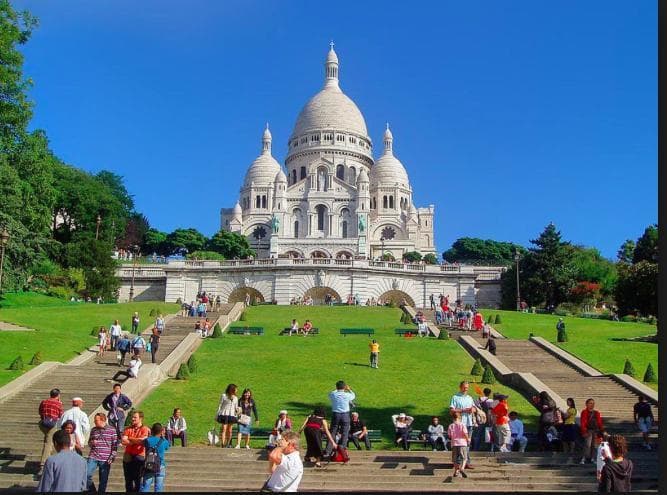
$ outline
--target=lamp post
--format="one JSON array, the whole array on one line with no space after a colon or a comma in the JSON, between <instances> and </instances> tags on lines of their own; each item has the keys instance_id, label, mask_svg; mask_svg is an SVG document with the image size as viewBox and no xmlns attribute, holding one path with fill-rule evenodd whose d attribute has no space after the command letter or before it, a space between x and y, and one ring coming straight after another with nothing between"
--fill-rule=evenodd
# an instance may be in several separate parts
<instances>
[{"instance_id":1,"label":"lamp post","mask_svg":"<svg viewBox=\"0 0 667 495\"><path fill-rule=\"evenodd\" d=\"M381 244L381 248L382 252L381 256L381 260L384 261L385 247L384 248L385 238L383 237L382 236L380 240Z\"/></svg>"},{"instance_id":2,"label":"lamp post","mask_svg":"<svg viewBox=\"0 0 667 495\"><path fill-rule=\"evenodd\" d=\"M516 265L516 310L521 311L520 287L519 278L519 265L520 255L517 249L515 252L514 258Z\"/></svg>"},{"instance_id":3,"label":"lamp post","mask_svg":"<svg viewBox=\"0 0 667 495\"><path fill-rule=\"evenodd\" d=\"M99 236L99 232L101 221L101 217L99 213L96 218L96 234L95 239L98 240Z\"/></svg>"},{"instance_id":4,"label":"lamp post","mask_svg":"<svg viewBox=\"0 0 667 495\"><path fill-rule=\"evenodd\" d=\"M3 225L2 231L0 234L0 295L2 292L2 279L3 271L4 257L5 249L10 239L10 235L7 229Z\"/></svg>"},{"instance_id":5,"label":"lamp post","mask_svg":"<svg viewBox=\"0 0 667 495\"><path fill-rule=\"evenodd\" d=\"M135 273L137 260L139 252L139 246L134 244L131 248L133 253L132 276L131 281L131 285L129 293L129 302L132 302L134 297L134 289Z\"/></svg>"}]
</instances>

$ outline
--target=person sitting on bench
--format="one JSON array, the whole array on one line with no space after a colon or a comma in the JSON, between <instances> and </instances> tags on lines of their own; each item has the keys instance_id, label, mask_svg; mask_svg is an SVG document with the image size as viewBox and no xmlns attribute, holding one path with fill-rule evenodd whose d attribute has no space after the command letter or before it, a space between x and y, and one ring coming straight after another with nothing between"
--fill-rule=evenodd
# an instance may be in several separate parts
<instances>
[{"instance_id":1,"label":"person sitting on bench","mask_svg":"<svg viewBox=\"0 0 667 495\"><path fill-rule=\"evenodd\" d=\"M309 334L313 327L311 322L307 319L304 324L303 329L303 335L306 336Z\"/></svg>"},{"instance_id":2,"label":"person sitting on bench","mask_svg":"<svg viewBox=\"0 0 667 495\"><path fill-rule=\"evenodd\" d=\"M411 429L411 425L414 420L414 418L405 414L405 413L398 414L392 415L392 421L395 427L395 439L396 445L402 444L403 450L409 450L409 445L408 440Z\"/></svg>"},{"instance_id":3,"label":"person sitting on bench","mask_svg":"<svg viewBox=\"0 0 667 495\"><path fill-rule=\"evenodd\" d=\"M431 446L433 451L440 450L447 451L446 442L445 431L443 426L439 422L439 418L436 416L432 416L432 423L428 426L426 438L427 442Z\"/></svg>"},{"instance_id":4,"label":"person sitting on bench","mask_svg":"<svg viewBox=\"0 0 667 495\"><path fill-rule=\"evenodd\" d=\"M294 333L298 335L299 329L298 323L296 319L293 319L292 322L289 332L289 336L292 336L293 332Z\"/></svg>"}]
</instances>

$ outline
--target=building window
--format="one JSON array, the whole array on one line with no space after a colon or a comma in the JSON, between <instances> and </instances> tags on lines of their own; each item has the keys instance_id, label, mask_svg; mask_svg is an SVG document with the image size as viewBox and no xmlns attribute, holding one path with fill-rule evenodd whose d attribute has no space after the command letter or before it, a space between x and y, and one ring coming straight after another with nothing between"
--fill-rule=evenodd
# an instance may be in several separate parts
<instances>
[{"instance_id":1,"label":"building window","mask_svg":"<svg viewBox=\"0 0 667 495\"><path fill-rule=\"evenodd\" d=\"M300 170L300 180L306 178L306 167L304 166L302 166Z\"/></svg>"},{"instance_id":2,"label":"building window","mask_svg":"<svg viewBox=\"0 0 667 495\"><path fill-rule=\"evenodd\" d=\"M356 144L357 141L355 137L350 136L349 138L349 142L353 144Z\"/></svg>"},{"instance_id":3,"label":"building window","mask_svg":"<svg viewBox=\"0 0 667 495\"><path fill-rule=\"evenodd\" d=\"M258 208L258 210L261 206L261 198L258 194L256 197L256 208Z\"/></svg>"},{"instance_id":4,"label":"building window","mask_svg":"<svg viewBox=\"0 0 667 495\"><path fill-rule=\"evenodd\" d=\"M386 239L384 240L390 240L394 239L396 235L396 230L392 227L388 226L382 229L381 235Z\"/></svg>"},{"instance_id":5,"label":"building window","mask_svg":"<svg viewBox=\"0 0 667 495\"><path fill-rule=\"evenodd\" d=\"M347 238L348 236L348 223L345 219L342 223L342 236L343 238Z\"/></svg>"},{"instance_id":6,"label":"building window","mask_svg":"<svg viewBox=\"0 0 667 495\"><path fill-rule=\"evenodd\" d=\"M345 141L345 136L340 134L336 136L336 140L339 142L341 142Z\"/></svg>"},{"instance_id":7,"label":"building window","mask_svg":"<svg viewBox=\"0 0 667 495\"><path fill-rule=\"evenodd\" d=\"M267 199L266 195L263 195L262 198L262 208L267 208Z\"/></svg>"},{"instance_id":8,"label":"building window","mask_svg":"<svg viewBox=\"0 0 667 495\"><path fill-rule=\"evenodd\" d=\"M353 166L352 165L349 169L349 181L351 184L355 184L356 182L356 168Z\"/></svg>"},{"instance_id":9,"label":"building window","mask_svg":"<svg viewBox=\"0 0 667 495\"><path fill-rule=\"evenodd\" d=\"M297 181L297 172L295 168L293 171L292 169L292 184L295 184Z\"/></svg>"},{"instance_id":10,"label":"building window","mask_svg":"<svg viewBox=\"0 0 667 495\"><path fill-rule=\"evenodd\" d=\"M336 177L341 180L344 180L345 170L345 169L344 165L340 164L337 166L336 173Z\"/></svg>"},{"instance_id":11,"label":"building window","mask_svg":"<svg viewBox=\"0 0 667 495\"><path fill-rule=\"evenodd\" d=\"M324 231L325 229L325 223L326 207L322 205L318 205L316 208L317 216L317 230L320 231Z\"/></svg>"},{"instance_id":12,"label":"building window","mask_svg":"<svg viewBox=\"0 0 667 495\"><path fill-rule=\"evenodd\" d=\"M301 144L303 144L307 143L307 137L303 137L302 139L301 137Z\"/></svg>"},{"instance_id":13,"label":"building window","mask_svg":"<svg viewBox=\"0 0 667 495\"><path fill-rule=\"evenodd\" d=\"M392 209L394 208L394 199L393 195L390 195L389 198L389 208Z\"/></svg>"},{"instance_id":14,"label":"building window","mask_svg":"<svg viewBox=\"0 0 667 495\"><path fill-rule=\"evenodd\" d=\"M388 199L386 195L384 196L383 197L383 208L388 208Z\"/></svg>"},{"instance_id":15,"label":"building window","mask_svg":"<svg viewBox=\"0 0 667 495\"><path fill-rule=\"evenodd\" d=\"M297 238L299 237L299 222L298 220L294 222L294 237Z\"/></svg>"}]
</instances>

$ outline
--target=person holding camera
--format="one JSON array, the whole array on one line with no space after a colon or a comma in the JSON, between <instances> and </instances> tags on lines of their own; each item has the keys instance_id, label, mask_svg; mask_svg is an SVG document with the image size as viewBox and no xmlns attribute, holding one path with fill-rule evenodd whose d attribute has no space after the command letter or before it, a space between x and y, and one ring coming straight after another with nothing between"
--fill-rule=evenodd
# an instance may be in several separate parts
<instances>
[{"instance_id":1,"label":"person holding camera","mask_svg":"<svg viewBox=\"0 0 667 495\"><path fill-rule=\"evenodd\" d=\"M303 464L300 456L299 447L299 433L288 431L277 443L276 447L269 453L268 457L270 470L272 474L265 484L263 488L273 492L297 492L303 473Z\"/></svg>"},{"instance_id":2,"label":"person holding camera","mask_svg":"<svg viewBox=\"0 0 667 495\"><path fill-rule=\"evenodd\" d=\"M339 380L336 384L336 389L328 394L333 412L331 433L334 439L339 431L341 435L340 441L337 443L342 446L347 446L350 429L350 409L352 402L357 396L343 380ZM333 449L333 444L329 443L325 454L330 455Z\"/></svg>"}]
</instances>

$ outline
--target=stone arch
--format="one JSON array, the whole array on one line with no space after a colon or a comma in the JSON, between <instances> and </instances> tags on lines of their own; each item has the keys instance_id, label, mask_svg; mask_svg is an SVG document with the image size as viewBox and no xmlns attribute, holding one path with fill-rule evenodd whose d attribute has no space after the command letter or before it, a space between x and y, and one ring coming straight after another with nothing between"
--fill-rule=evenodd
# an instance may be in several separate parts
<instances>
[{"instance_id":1,"label":"stone arch","mask_svg":"<svg viewBox=\"0 0 667 495\"><path fill-rule=\"evenodd\" d=\"M336 253L336 259L352 259L353 257L353 253L347 250L342 250Z\"/></svg>"},{"instance_id":2,"label":"stone arch","mask_svg":"<svg viewBox=\"0 0 667 495\"><path fill-rule=\"evenodd\" d=\"M379 297L385 304L391 302L398 306L405 300L409 306L416 307L413 298L406 293L399 290L393 289L383 293Z\"/></svg>"},{"instance_id":3,"label":"stone arch","mask_svg":"<svg viewBox=\"0 0 667 495\"><path fill-rule=\"evenodd\" d=\"M251 301L251 305L253 302L257 303L266 301L261 292L251 287L239 287L231 292L228 298L228 303L244 302L246 298L246 295L250 294Z\"/></svg>"},{"instance_id":4,"label":"stone arch","mask_svg":"<svg viewBox=\"0 0 667 495\"><path fill-rule=\"evenodd\" d=\"M285 256L289 258L303 258L303 253L295 249L291 249L291 250L285 252L284 255Z\"/></svg>"},{"instance_id":5,"label":"stone arch","mask_svg":"<svg viewBox=\"0 0 667 495\"><path fill-rule=\"evenodd\" d=\"M304 297L308 296L312 298L314 305L325 305L325 298L328 294L333 297L334 302L342 302L340 295L334 289L324 286L326 287L313 287L309 289L304 293Z\"/></svg>"},{"instance_id":6,"label":"stone arch","mask_svg":"<svg viewBox=\"0 0 667 495\"><path fill-rule=\"evenodd\" d=\"M325 258L330 258L332 257L330 253L323 249L319 248L310 252L309 257L312 258L324 259Z\"/></svg>"}]
</instances>

